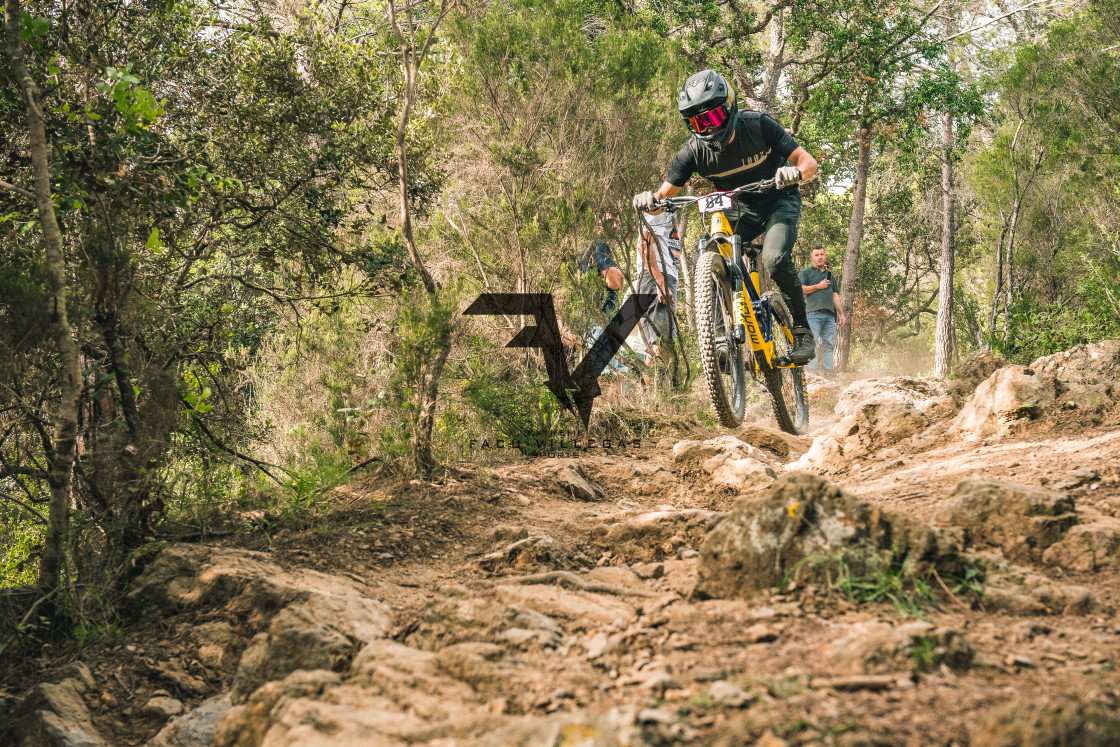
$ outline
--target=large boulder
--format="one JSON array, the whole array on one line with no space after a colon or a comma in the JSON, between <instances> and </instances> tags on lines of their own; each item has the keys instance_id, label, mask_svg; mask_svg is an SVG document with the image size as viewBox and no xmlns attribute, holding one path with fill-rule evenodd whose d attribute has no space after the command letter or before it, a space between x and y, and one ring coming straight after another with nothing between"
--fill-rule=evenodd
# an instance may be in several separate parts
<instances>
[{"instance_id":1,"label":"large boulder","mask_svg":"<svg viewBox=\"0 0 1120 747\"><path fill-rule=\"evenodd\" d=\"M882 392L844 408L838 407L838 412L842 412L841 419L830 428L830 433L840 444L844 458L848 460L860 457L919 433L929 426L930 421L906 396L893 392Z\"/></svg>"},{"instance_id":2,"label":"large boulder","mask_svg":"<svg viewBox=\"0 0 1120 747\"><path fill-rule=\"evenodd\" d=\"M888 395L900 399L913 406L915 410L929 417L947 404L948 387L942 380L934 378L908 377L882 377L855 381L844 389L839 398L835 410L837 415L842 419L855 413L863 403L882 395Z\"/></svg>"},{"instance_id":3,"label":"large boulder","mask_svg":"<svg viewBox=\"0 0 1120 747\"><path fill-rule=\"evenodd\" d=\"M1065 494L1043 488L1008 482L969 479L961 481L933 517L939 525L961 527L965 546L972 544L988 544L1000 547L1007 558L1017 562L1040 561L1044 550L1060 540L1077 521L1072 499Z\"/></svg>"},{"instance_id":4,"label":"large boulder","mask_svg":"<svg viewBox=\"0 0 1120 747\"><path fill-rule=\"evenodd\" d=\"M981 383L962 408L949 431L973 439L994 436L1037 417L1052 405L1059 404L1067 408L1094 411L1109 407L1117 397L1117 382L1120 378L1120 340L1107 340L1098 343L1076 346L1070 350L1038 358L1028 366L1011 365L998 370Z\"/></svg>"},{"instance_id":5,"label":"large boulder","mask_svg":"<svg viewBox=\"0 0 1120 747\"><path fill-rule=\"evenodd\" d=\"M1009 365L1009 361L995 354L985 351L977 351L967 355L959 361L954 370L955 378L950 387L962 394L968 394L975 390L979 384L1001 368Z\"/></svg>"},{"instance_id":6,"label":"large boulder","mask_svg":"<svg viewBox=\"0 0 1120 747\"><path fill-rule=\"evenodd\" d=\"M1082 344L1065 351L1041 357L1031 363L1030 368L1043 375L1052 375L1065 384L1075 384L1095 386L1103 384L1111 387L1120 381L1120 340L1106 340L1092 344Z\"/></svg>"},{"instance_id":7,"label":"large boulder","mask_svg":"<svg viewBox=\"0 0 1120 747\"><path fill-rule=\"evenodd\" d=\"M886 565L919 575L934 567L943 575L962 576L969 565L952 539L912 518L894 514L871 505L808 473L791 473L781 478L761 497L738 500L731 513L710 532L701 548L698 580L695 593L700 598L739 597L786 582L820 582L835 578L842 569L859 576Z\"/></svg>"},{"instance_id":8,"label":"large boulder","mask_svg":"<svg viewBox=\"0 0 1120 747\"><path fill-rule=\"evenodd\" d=\"M951 425L949 431L969 439L978 439L998 434L1014 424L1037 417L1055 401L1057 385L1054 375L1041 373L1023 366L1013 365L1002 368L980 384L963 406Z\"/></svg>"},{"instance_id":9,"label":"large boulder","mask_svg":"<svg viewBox=\"0 0 1120 747\"><path fill-rule=\"evenodd\" d=\"M885 377L854 382L843 391L835 408L838 419L826 432L816 437L808 452L786 468L792 470L808 470L824 474L842 471L852 460L872 454L878 450L922 433L933 423L951 415L956 408L945 383L938 379L907 377Z\"/></svg>"}]
</instances>

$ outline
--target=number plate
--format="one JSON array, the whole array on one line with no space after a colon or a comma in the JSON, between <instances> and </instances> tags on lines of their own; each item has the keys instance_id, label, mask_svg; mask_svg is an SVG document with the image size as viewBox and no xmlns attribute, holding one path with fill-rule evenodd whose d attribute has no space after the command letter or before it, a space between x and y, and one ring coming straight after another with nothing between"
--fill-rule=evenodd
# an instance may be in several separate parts
<instances>
[{"instance_id":1,"label":"number plate","mask_svg":"<svg viewBox=\"0 0 1120 747\"><path fill-rule=\"evenodd\" d=\"M699 211L702 213L709 213L728 210L732 207L732 200L730 196L720 193L713 193L702 198L699 202Z\"/></svg>"}]
</instances>

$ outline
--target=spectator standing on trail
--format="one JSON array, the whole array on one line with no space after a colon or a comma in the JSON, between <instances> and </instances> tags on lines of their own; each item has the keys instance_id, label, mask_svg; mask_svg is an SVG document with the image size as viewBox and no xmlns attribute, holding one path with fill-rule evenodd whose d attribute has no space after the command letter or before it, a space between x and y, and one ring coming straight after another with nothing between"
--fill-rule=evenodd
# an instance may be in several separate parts
<instances>
[{"instance_id":1,"label":"spectator standing on trail","mask_svg":"<svg viewBox=\"0 0 1120 747\"><path fill-rule=\"evenodd\" d=\"M820 344L821 354L808 365L809 371L817 371L820 364L826 376L832 374L834 366L834 354L837 324L844 325L845 317L837 281L827 266L827 253L823 247L817 246L811 252L811 266L800 270L799 277L804 295L808 322L814 337Z\"/></svg>"},{"instance_id":2,"label":"spectator standing on trail","mask_svg":"<svg viewBox=\"0 0 1120 747\"><path fill-rule=\"evenodd\" d=\"M652 354L660 356L658 341L663 338L673 339L677 333L674 307L678 282L678 262L680 258L680 242L671 213L663 213L645 216L648 227L642 224L638 241L638 272L637 293L657 295L657 300L647 311L640 324L647 340L653 347Z\"/></svg>"},{"instance_id":3,"label":"spectator standing on trail","mask_svg":"<svg viewBox=\"0 0 1120 747\"><path fill-rule=\"evenodd\" d=\"M587 324L582 326L588 330L585 339L586 346L589 350L604 332L603 321L609 322L619 307L619 292L624 282L624 275L615 262L610 246L601 238L595 241L584 255L579 265L580 276L585 277L594 272L601 277L606 289L598 288L593 298L596 309L588 315ZM574 350L579 347L578 337L560 321L561 338L565 346ZM605 372L615 374L623 374L628 372L628 367L616 358L612 358ZM599 222L600 234L602 226ZM609 212L606 217L611 218Z\"/></svg>"}]
</instances>

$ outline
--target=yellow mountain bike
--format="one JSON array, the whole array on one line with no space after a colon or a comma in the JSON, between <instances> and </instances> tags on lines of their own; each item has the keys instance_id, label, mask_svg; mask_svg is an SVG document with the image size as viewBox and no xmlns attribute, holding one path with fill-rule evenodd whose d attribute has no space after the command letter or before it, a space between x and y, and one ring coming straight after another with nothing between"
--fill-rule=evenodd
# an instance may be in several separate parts
<instances>
[{"instance_id":1,"label":"yellow mountain bike","mask_svg":"<svg viewBox=\"0 0 1120 747\"><path fill-rule=\"evenodd\" d=\"M712 402L721 423L729 428L742 424L746 405L747 371L753 381L769 393L779 427L790 434L803 434L808 428L808 410L804 368L793 364L789 356L794 346L792 317L779 291L761 295L757 258L762 244L751 244L743 249L740 237L734 234L724 212L732 207L732 197L742 193L762 194L775 188L773 179L745 185L732 191L714 192L698 197L673 197L657 204L672 212L695 203L705 220L707 234L700 240L694 275L694 309L702 365Z\"/></svg>"}]
</instances>

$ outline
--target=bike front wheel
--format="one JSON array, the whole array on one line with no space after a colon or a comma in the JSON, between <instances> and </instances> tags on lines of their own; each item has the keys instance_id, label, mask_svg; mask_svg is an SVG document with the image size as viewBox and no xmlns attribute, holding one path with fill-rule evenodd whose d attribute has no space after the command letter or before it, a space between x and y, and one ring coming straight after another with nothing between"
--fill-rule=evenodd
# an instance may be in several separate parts
<instances>
[{"instance_id":1,"label":"bike front wheel","mask_svg":"<svg viewBox=\"0 0 1120 747\"><path fill-rule=\"evenodd\" d=\"M734 340L733 291L730 273L721 254L715 251L701 251L697 259L693 281L696 292L695 320L702 366L713 406L722 425L737 428L742 422L745 410L745 376L742 345Z\"/></svg>"},{"instance_id":2,"label":"bike front wheel","mask_svg":"<svg viewBox=\"0 0 1120 747\"><path fill-rule=\"evenodd\" d=\"M771 398L775 417L781 430L791 434L802 435L808 430L809 416L804 366L774 369L764 367L764 381ZM773 335L775 346L775 359L784 358L788 360L793 349L792 332L792 319L785 301L779 293L771 292L763 296L768 300L774 316Z\"/></svg>"}]
</instances>

